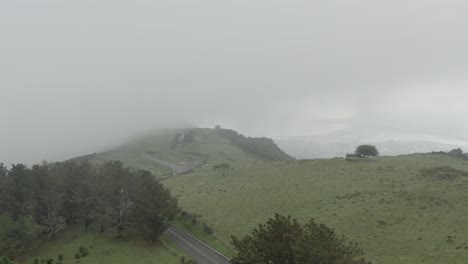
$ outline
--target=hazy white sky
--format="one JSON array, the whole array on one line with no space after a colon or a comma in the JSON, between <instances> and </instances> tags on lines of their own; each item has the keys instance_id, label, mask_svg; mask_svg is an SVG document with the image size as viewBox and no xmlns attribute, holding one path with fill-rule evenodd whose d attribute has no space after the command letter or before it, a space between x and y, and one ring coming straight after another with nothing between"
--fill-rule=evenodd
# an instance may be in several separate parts
<instances>
[{"instance_id":1,"label":"hazy white sky","mask_svg":"<svg viewBox=\"0 0 468 264\"><path fill-rule=\"evenodd\" d=\"M84 153L97 151L155 127L167 126L168 121L182 120L203 126L221 125L234 128L251 135L282 136L310 135L344 129L367 136L375 136L381 133L428 135L468 141L468 34L468 2L464 0L318 0L259 0L141 1L104 0L98 1L16 0L0 2L0 159L6 163L61 159Z\"/></svg>"}]
</instances>

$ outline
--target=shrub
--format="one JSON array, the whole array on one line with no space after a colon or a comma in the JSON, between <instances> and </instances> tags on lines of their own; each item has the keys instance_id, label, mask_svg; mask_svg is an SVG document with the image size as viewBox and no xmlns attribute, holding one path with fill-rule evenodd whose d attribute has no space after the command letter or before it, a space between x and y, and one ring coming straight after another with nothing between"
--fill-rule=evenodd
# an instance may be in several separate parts
<instances>
[{"instance_id":1,"label":"shrub","mask_svg":"<svg viewBox=\"0 0 468 264\"><path fill-rule=\"evenodd\" d=\"M61 263L62 262L64 258L63 255L64 254L60 254L58 255L58 259Z\"/></svg>"},{"instance_id":2,"label":"shrub","mask_svg":"<svg viewBox=\"0 0 468 264\"><path fill-rule=\"evenodd\" d=\"M213 234L213 230L214 232L213 228L208 225L204 223L202 227L203 231L208 234L210 235Z\"/></svg>"},{"instance_id":3,"label":"shrub","mask_svg":"<svg viewBox=\"0 0 468 264\"><path fill-rule=\"evenodd\" d=\"M14 262L10 261L10 259L6 257L3 257L3 259L0 259L0 264L14 264Z\"/></svg>"},{"instance_id":4,"label":"shrub","mask_svg":"<svg viewBox=\"0 0 468 264\"><path fill-rule=\"evenodd\" d=\"M364 260L359 258L362 254L362 252L355 243L348 241L345 237L337 235L333 230L322 224L318 224L312 219L305 225L301 224L294 218L282 216L277 214L274 219L269 219L266 224L261 224L251 233L241 239L232 236L232 243L235 248L237 253L231 261L234 264L257 263L283 264L286 263L309 263L350 264L362 264L369 263Z\"/></svg>"},{"instance_id":5,"label":"shrub","mask_svg":"<svg viewBox=\"0 0 468 264\"><path fill-rule=\"evenodd\" d=\"M79 249L79 254L80 252L81 257L85 257L89 254L88 251L85 247L81 246Z\"/></svg>"},{"instance_id":6,"label":"shrub","mask_svg":"<svg viewBox=\"0 0 468 264\"><path fill-rule=\"evenodd\" d=\"M178 263L183 264L197 264L195 261L191 260L186 260L185 257L181 257L180 262Z\"/></svg>"},{"instance_id":7,"label":"shrub","mask_svg":"<svg viewBox=\"0 0 468 264\"><path fill-rule=\"evenodd\" d=\"M76 258L74 259L78 259L77 260L81 258L81 257L80 253L75 253L74 257Z\"/></svg>"},{"instance_id":8,"label":"shrub","mask_svg":"<svg viewBox=\"0 0 468 264\"><path fill-rule=\"evenodd\" d=\"M355 152L356 155L358 155L366 157L374 157L379 155L379 153L376 147L372 145L361 145L359 146L358 146Z\"/></svg>"}]
</instances>

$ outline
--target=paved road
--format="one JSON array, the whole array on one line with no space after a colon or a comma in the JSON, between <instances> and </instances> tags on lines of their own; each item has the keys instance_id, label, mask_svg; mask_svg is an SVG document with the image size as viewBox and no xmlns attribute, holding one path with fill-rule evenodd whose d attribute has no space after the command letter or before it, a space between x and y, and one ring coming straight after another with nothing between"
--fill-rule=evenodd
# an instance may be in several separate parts
<instances>
[{"instance_id":1,"label":"paved road","mask_svg":"<svg viewBox=\"0 0 468 264\"><path fill-rule=\"evenodd\" d=\"M158 164L165 167L170 168L173 172L174 175L180 174L185 171L185 168L182 166L172 163L159 159L151 155L143 153L141 153L142 156L147 159L157 163Z\"/></svg>"},{"instance_id":2,"label":"paved road","mask_svg":"<svg viewBox=\"0 0 468 264\"><path fill-rule=\"evenodd\" d=\"M181 165L177 164L168 162L157 158L151 155L143 153L140 153L143 157L157 163L162 166L169 168L173 171L173 175L177 175L189 173L193 171L196 168L204 164L203 160L197 157L193 156L189 156L192 161L185 162L187 163L183 165Z\"/></svg>"},{"instance_id":3,"label":"paved road","mask_svg":"<svg viewBox=\"0 0 468 264\"><path fill-rule=\"evenodd\" d=\"M218 252L201 241L197 239L188 233L174 225L172 225L165 231L164 235L167 239L171 241L176 245L190 257L198 263L196 264L230 264L229 259Z\"/></svg>"}]
</instances>

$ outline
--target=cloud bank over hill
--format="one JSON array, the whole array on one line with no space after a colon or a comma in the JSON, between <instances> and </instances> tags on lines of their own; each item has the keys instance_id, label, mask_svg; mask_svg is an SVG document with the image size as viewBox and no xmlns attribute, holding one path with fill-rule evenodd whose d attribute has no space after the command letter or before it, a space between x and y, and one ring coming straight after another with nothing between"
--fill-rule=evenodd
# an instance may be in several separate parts
<instances>
[{"instance_id":1,"label":"cloud bank over hill","mask_svg":"<svg viewBox=\"0 0 468 264\"><path fill-rule=\"evenodd\" d=\"M305 136L352 130L363 138L375 137L382 133L429 135L463 141L468 141L468 108L465 100L468 96L468 33L467 2L455 0L439 1L380 1L362 0L350 2L333 0L321 1L289 0L224 2L211 0L194 1L125 1L117 0L64 2L55 0L33 1L5 1L0 4L0 32L2 39L0 46L0 160L7 162L36 162L42 159L61 159L89 152L97 151L154 128L172 126L182 120L200 126L224 125L254 136Z\"/></svg>"}]
</instances>

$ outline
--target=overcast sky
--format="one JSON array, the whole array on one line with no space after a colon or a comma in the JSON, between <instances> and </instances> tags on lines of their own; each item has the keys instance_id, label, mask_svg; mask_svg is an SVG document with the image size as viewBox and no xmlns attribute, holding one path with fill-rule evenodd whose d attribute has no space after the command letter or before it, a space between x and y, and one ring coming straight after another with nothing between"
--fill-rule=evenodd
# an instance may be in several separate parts
<instances>
[{"instance_id":1,"label":"overcast sky","mask_svg":"<svg viewBox=\"0 0 468 264\"><path fill-rule=\"evenodd\" d=\"M7 163L57 160L100 150L134 135L143 133L152 128L168 126L168 121L185 121L200 126L221 125L234 128L249 135L284 136L305 136L344 130L370 137L380 135L427 135L456 140L468 140L468 2L464 0L242 0L229 1L209 0L190 1L172 0L101 0L97 1L29 0L0 1L0 160Z\"/></svg>"}]
</instances>

